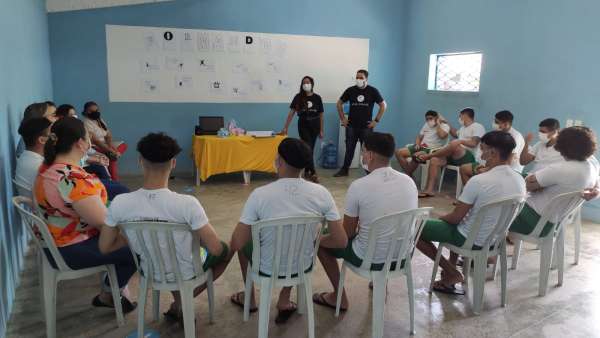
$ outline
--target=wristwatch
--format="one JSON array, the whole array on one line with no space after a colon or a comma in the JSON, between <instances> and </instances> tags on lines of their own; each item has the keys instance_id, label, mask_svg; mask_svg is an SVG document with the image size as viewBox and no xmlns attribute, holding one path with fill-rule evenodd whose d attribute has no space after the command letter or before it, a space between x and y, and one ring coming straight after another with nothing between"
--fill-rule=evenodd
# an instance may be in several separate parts
<instances>
[{"instance_id":1,"label":"wristwatch","mask_svg":"<svg viewBox=\"0 0 600 338\"><path fill-rule=\"evenodd\" d=\"M380 121L380 120L376 118L374 121L377 123L381 122Z\"/></svg>"}]
</instances>

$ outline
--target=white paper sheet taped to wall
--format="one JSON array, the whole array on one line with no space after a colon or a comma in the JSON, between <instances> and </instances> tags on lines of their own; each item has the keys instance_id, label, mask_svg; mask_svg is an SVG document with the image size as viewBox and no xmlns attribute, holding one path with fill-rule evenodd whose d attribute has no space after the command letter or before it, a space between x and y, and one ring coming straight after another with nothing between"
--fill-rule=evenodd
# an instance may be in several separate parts
<instances>
[{"instance_id":1,"label":"white paper sheet taped to wall","mask_svg":"<svg viewBox=\"0 0 600 338\"><path fill-rule=\"evenodd\" d=\"M369 39L240 32L152 27L106 25L109 96L110 102L289 102L298 91L302 77L308 75L315 79L315 91L328 103L336 102L344 89L353 84L356 70L368 67Z\"/></svg>"}]
</instances>

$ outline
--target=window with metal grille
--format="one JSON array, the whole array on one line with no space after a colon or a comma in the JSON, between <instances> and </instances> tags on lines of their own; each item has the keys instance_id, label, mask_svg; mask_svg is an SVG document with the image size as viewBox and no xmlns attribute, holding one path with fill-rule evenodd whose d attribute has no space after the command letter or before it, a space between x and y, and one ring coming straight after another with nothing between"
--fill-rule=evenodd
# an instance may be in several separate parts
<instances>
[{"instance_id":1,"label":"window with metal grille","mask_svg":"<svg viewBox=\"0 0 600 338\"><path fill-rule=\"evenodd\" d=\"M430 60L428 89L438 91L476 92L479 92L482 60L482 53L478 52L470 52L466 53L440 54L434 54L430 55Z\"/></svg>"}]
</instances>

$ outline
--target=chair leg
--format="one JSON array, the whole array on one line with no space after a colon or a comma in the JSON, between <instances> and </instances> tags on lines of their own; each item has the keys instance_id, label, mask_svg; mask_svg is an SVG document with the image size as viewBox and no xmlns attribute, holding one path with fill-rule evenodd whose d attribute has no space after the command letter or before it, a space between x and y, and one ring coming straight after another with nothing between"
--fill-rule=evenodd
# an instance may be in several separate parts
<instances>
[{"instance_id":1,"label":"chair leg","mask_svg":"<svg viewBox=\"0 0 600 338\"><path fill-rule=\"evenodd\" d=\"M439 266L439 262L442 254L443 248L444 247L441 243L438 247L433 269L430 283L429 292L431 293L433 290L433 285L437 276L437 271Z\"/></svg>"},{"instance_id":2,"label":"chair leg","mask_svg":"<svg viewBox=\"0 0 600 338\"><path fill-rule=\"evenodd\" d=\"M405 264L406 264L405 268L407 285L408 296L409 300L410 328L410 335L416 335L415 326L415 317L414 310L415 312L414 306L415 308L414 301L414 290L412 272L411 263L408 259Z\"/></svg>"},{"instance_id":3,"label":"chair leg","mask_svg":"<svg viewBox=\"0 0 600 338\"><path fill-rule=\"evenodd\" d=\"M212 269L210 269L206 272L207 274L207 278L206 283L209 311L209 322L210 324L214 323L214 292L213 273Z\"/></svg>"},{"instance_id":4,"label":"chair leg","mask_svg":"<svg viewBox=\"0 0 600 338\"><path fill-rule=\"evenodd\" d=\"M513 254L512 259L511 268L512 270L516 270L518 266L518 262L521 250L522 242L521 240L517 239L514 242Z\"/></svg>"},{"instance_id":5,"label":"chair leg","mask_svg":"<svg viewBox=\"0 0 600 338\"><path fill-rule=\"evenodd\" d=\"M438 193L440 193L443 185L444 177L446 169L445 165L441 170L439 178Z\"/></svg>"},{"instance_id":6,"label":"chair leg","mask_svg":"<svg viewBox=\"0 0 600 338\"><path fill-rule=\"evenodd\" d=\"M314 306L312 300L312 274L305 274L303 287L304 299L306 309L308 325L308 334L309 338L314 338L315 336Z\"/></svg>"},{"instance_id":7,"label":"chair leg","mask_svg":"<svg viewBox=\"0 0 600 338\"><path fill-rule=\"evenodd\" d=\"M270 278L261 278L260 281L260 293L259 316L259 327L258 338L268 338L268 332L271 295L272 287L272 282Z\"/></svg>"},{"instance_id":8,"label":"chair leg","mask_svg":"<svg viewBox=\"0 0 600 338\"><path fill-rule=\"evenodd\" d=\"M137 338L144 338L145 316L145 308L147 296L148 286L148 280L144 277L140 277L140 284L138 293L137 322Z\"/></svg>"},{"instance_id":9,"label":"chair leg","mask_svg":"<svg viewBox=\"0 0 600 338\"><path fill-rule=\"evenodd\" d=\"M480 255L478 254L474 259L474 271L473 294L473 311L476 315L480 314L482 307L484 292L484 288L486 275L487 261L487 256Z\"/></svg>"},{"instance_id":10,"label":"chair leg","mask_svg":"<svg viewBox=\"0 0 600 338\"><path fill-rule=\"evenodd\" d=\"M463 271L464 279L463 288L465 292L468 292L469 288L469 278L471 275L471 258L469 257L463 257Z\"/></svg>"},{"instance_id":11,"label":"chair leg","mask_svg":"<svg viewBox=\"0 0 600 338\"><path fill-rule=\"evenodd\" d=\"M426 164L423 164L419 165L420 171L420 188L422 191L426 189L428 173L429 169L429 162L426 162Z\"/></svg>"},{"instance_id":12,"label":"chair leg","mask_svg":"<svg viewBox=\"0 0 600 338\"><path fill-rule=\"evenodd\" d=\"M345 263L342 263L342 269L341 267L340 277L338 285L338 291L336 297L336 308L335 317L339 317L340 310L342 297L344 288L345 281L346 267Z\"/></svg>"},{"instance_id":13,"label":"chair leg","mask_svg":"<svg viewBox=\"0 0 600 338\"><path fill-rule=\"evenodd\" d=\"M460 173L457 169L457 174L456 172L457 178L456 187L455 198L457 199L459 198L462 191L462 184L463 186L461 175L460 177Z\"/></svg>"},{"instance_id":14,"label":"chair leg","mask_svg":"<svg viewBox=\"0 0 600 338\"><path fill-rule=\"evenodd\" d=\"M47 260L43 259L43 275L44 315L46 323L46 336L49 338L56 338L56 303L57 281L56 271L50 265Z\"/></svg>"},{"instance_id":15,"label":"chair leg","mask_svg":"<svg viewBox=\"0 0 600 338\"><path fill-rule=\"evenodd\" d=\"M251 272L251 268L249 264L248 266L246 276L245 286L244 297L244 310L243 319L245 322L249 320L249 314L251 297L252 287L253 286Z\"/></svg>"},{"instance_id":16,"label":"chair leg","mask_svg":"<svg viewBox=\"0 0 600 338\"><path fill-rule=\"evenodd\" d=\"M496 279L497 273L498 261L499 257L497 256L494 257L496 258L493 267L493 272L491 278L492 282L493 281Z\"/></svg>"},{"instance_id":17,"label":"chair leg","mask_svg":"<svg viewBox=\"0 0 600 338\"><path fill-rule=\"evenodd\" d=\"M539 296L545 296L547 291L548 283L548 279L550 271L553 248L552 238L549 236L543 243L541 247L540 264L539 286L538 291Z\"/></svg>"},{"instance_id":18,"label":"chair leg","mask_svg":"<svg viewBox=\"0 0 600 338\"><path fill-rule=\"evenodd\" d=\"M300 314L304 314L306 311L306 305L307 307L306 300L306 292L307 292L304 284L300 284L296 286L297 290L297 313Z\"/></svg>"},{"instance_id":19,"label":"chair leg","mask_svg":"<svg viewBox=\"0 0 600 338\"><path fill-rule=\"evenodd\" d=\"M564 268L564 259L565 253L564 255L565 241L565 227L563 226L560 231L556 240L556 254L554 255L555 259L555 264L558 270L558 286L563 286Z\"/></svg>"},{"instance_id":20,"label":"chair leg","mask_svg":"<svg viewBox=\"0 0 600 338\"><path fill-rule=\"evenodd\" d=\"M581 229L582 225L581 214L581 209L577 209L574 220L574 233L575 245L574 260L574 264L577 265L579 261L580 252L581 240Z\"/></svg>"},{"instance_id":21,"label":"chair leg","mask_svg":"<svg viewBox=\"0 0 600 338\"><path fill-rule=\"evenodd\" d=\"M185 338L195 338L195 330L196 332L195 323L195 314L194 305L193 288L189 287L183 287L180 291L182 304L182 308L184 324L184 328Z\"/></svg>"},{"instance_id":22,"label":"chair leg","mask_svg":"<svg viewBox=\"0 0 600 338\"><path fill-rule=\"evenodd\" d=\"M386 284L385 274L375 274L373 280L373 301L372 309L373 313L372 326L372 337L377 338L383 337L385 304Z\"/></svg>"},{"instance_id":23,"label":"chair leg","mask_svg":"<svg viewBox=\"0 0 600 338\"><path fill-rule=\"evenodd\" d=\"M44 279L43 275L44 267L44 261L45 257L41 256L45 254L38 246L38 255L37 259L38 269L39 288L40 304L44 304ZM41 306L42 317L43 316L45 316L44 311L44 306Z\"/></svg>"},{"instance_id":24,"label":"chair leg","mask_svg":"<svg viewBox=\"0 0 600 338\"><path fill-rule=\"evenodd\" d=\"M500 261L501 287L501 307L505 307L507 303L507 275L508 271L507 266L507 259L506 244L505 242L501 244L500 251L500 258L499 256Z\"/></svg>"},{"instance_id":25,"label":"chair leg","mask_svg":"<svg viewBox=\"0 0 600 338\"><path fill-rule=\"evenodd\" d=\"M122 326L125 324L124 319L123 310L121 304L121 297L117 279L117 275L116 271L115 266L111 264L112 265L107 265L108 275L111 291L113 299L113 303L116 304L115 309L118 326Z\"/></svg>"},{"instance_id":26,"label":"chair leg","mask_svg":"<svg viewBox=\"0 0 600 338\"><path fill-rule=\"evenodd\" d=\"M158 321L160 317L160 291L158 290L153 290L152 294L153 298L153 321ZM148 283L152 283L151 279Z\"/></svg>"}]
</instances>

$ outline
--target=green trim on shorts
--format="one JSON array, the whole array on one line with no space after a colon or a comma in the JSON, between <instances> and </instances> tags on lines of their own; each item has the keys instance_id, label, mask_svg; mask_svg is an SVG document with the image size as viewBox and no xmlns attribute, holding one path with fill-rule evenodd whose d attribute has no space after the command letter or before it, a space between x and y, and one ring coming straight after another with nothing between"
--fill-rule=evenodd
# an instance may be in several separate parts
<instances>
[{"instance_id":1,"label":"green trim on shorts","mask_svg":"<svg viewBox=\"0 0 600 338\"><path fill-rule=\"evenodd\" d=\"M252 264L253 247L253 243L250 239L244 246L241 251L244 256L249 260L250 264ZM263 272L259 270L259 275L265 277L271 277L271 275L269 274L263 273ZM305 273L312 271L313 266L311 262L311 266L305 270ZM292 274L291 277L293 278L298 276L298 274ZM285 279L285 276L280 276L279 279Z\"/></svg>"},{"instance_id":2,"label":"green trim on shorts","mask_svg":"<svg viewBox=\"0 0 600 338\"><path fill-rule=\"evenodd\" d=\"M447 243L459 247L463 245L466 239L458 230L458 226L450 224L445 221L437 219L429 219L423 228L420 239L425 241L434 242Z\"/></svg>"},{"instance_id":3,"label":"green trim on shorts","mask_svg":"<svg viewBox=\"0 0 600 338\"><path fill-rule=\"evenodd\" d=\"M411 144L407 146L407 148L411 157L415 155L415 153L419 152L423 152L427 154L431 153L432 149L424 147L421 147L417 152L415 145L416 144Z\"/></svg>"},{"instance_id":4,"label":"green trim on shorts","mask_svg":"<svg viewBox=\"0 0 600 338\"><path fill-rule=\"evenodd\" d=\"M343 259L353 265L357 267L361 267L363 260L357 256L352 247L352 243L357 236L353 236L348 242L346 248L327 248L323 247L327 252L336 258ZM385 264L383 263L372 263L370 269L372 271L380 271L384 268ZM395 269L396 265L396 262L392 262L390 265L390 269ZM401 268L403 268L406 260L402 260L401 264ZM324 234L328 233L328 229L325 229Z\"/></svg>"},{"instance_id":5,"label":"green trim on shorts","mask_svg":"<svg viewBox=\"0 0 600 338\"><path fill-rule=\"evenodd\" d=\"M449 165L460 166L464 164L474 163L478 163L477 162L473 153L469 150L465 150L465 155L459 159L455 159L450 156L446 158L448 166Z\"/></svg>"},{"instance_id":6,"label":"green trim on shorts","mask_svg":"<svg viewBox=\"0 0 600 338\"><path fill-rule=\"evenodd\" d=\"M527 204L525 204L523 208L519 214L515 219L509 229L509 231L527 235L532 232L539 221L541 217L536 211ZM554 223L550 222L547 222L542 231L539 237L544 237L548 235L553 227L554 227Z\"/></svg>"},{"instance_id":7,"label":"green trim on shorts","mask_svg":"<svg viewBox=\"0 0 600 338\"><path fill-rule=\"evenodd\" d=\"M228 255L229 249L226 243L222 241L221 242L222 247L222 251L219 256L215 256L208 253L203 265L203 270L206 271L211 268L224 261Z\"/></svg>"}]
</instances>

